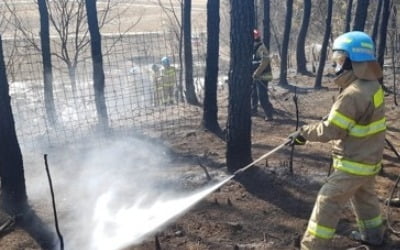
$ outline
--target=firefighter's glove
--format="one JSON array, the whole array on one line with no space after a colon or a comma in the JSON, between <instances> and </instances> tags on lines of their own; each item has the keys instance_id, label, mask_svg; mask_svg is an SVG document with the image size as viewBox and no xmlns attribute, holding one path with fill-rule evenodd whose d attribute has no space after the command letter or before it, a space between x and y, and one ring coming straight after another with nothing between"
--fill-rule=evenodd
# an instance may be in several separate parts
<instances>
[{"instance_id":1,"label":"firefighter's glove","mask_svg":"<svg viewBox=\"0 0 400 250\"><path fill-rule=\"evenodd\" d=\"M261 77L255 73L254 72L252 76L253 80L260 80Z\"/></svg>"},{"instance_id":2,"label":"firefighter's glove","mask_svg":"<svg viewBox=\"0 0 400 250\"><path fill-rule=\"evenodd\" d=\"M293 145L304 145L306 143L306 139L300 134L300 131L298 131L291 133L288 137L289 140L290 138L290 143L288 144Z\"/></svg>"}]
</instances>

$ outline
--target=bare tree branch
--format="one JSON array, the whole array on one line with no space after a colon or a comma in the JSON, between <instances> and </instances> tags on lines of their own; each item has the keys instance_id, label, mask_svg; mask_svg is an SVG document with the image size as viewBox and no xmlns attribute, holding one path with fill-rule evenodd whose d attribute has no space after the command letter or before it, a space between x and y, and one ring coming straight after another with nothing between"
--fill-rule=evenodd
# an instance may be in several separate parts
<instances>
[{"instance_id":1,"label":"bare tree branch","mask_svg":"<svg viewBox=\"0 0 400 250\"><path fill-rule=\"evenodd\" d=\"M58 39L52 39L53 46L52 55L65 63L70 74L72 85L76 79L73 79L77 65L86 59L85 54L89 49L90 42L84 1L59 0L55 1L46 0L49 14L49 20L51 24L51 28ZM18 5L11 0L5 0L5 6L8 12L13 19L12 24L19 33L24 41L28 42L28 44L38 51L41 51L40 42L37 35L33 33L33 29L22 22L22 18L18 13L16 7ZM109 23L113 20L118 19L117 16L125 14L129 8L125 8L122 12L117 13L116 15L112 14L112 10L119 4L126 4L119 1L108 0L101 3L102 8L99 8L99 27L100 29ZM137 19L122 32L124 34L132 30L142 19L142 14ZM37 4L37 0L32 0L32 2ZM119 34L120 40L123 35ZM111 47L115 46L115 41ZM56 69L58 67L54 65Z\"/></svg>"}]
</instances>

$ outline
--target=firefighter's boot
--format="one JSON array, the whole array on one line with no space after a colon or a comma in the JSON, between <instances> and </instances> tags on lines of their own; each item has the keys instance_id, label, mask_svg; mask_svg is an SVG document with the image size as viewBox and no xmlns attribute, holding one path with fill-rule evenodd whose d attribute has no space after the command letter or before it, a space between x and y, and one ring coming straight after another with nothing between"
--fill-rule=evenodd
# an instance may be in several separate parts
<instances>
[{"instance_id":1,"label":"firefighter's boot","mask_svg":"<svg viewBox=\"0 0 400 250\"><path fill-rule=\"evenodd\" d=\"M353 240L366 244L373 246L380 246L383 244L384 236L384 228L382 227L376 227L378 228L369 229L362 231L352 231L350 237Z\"/></svg>"},{"instance_id":2,"label":"firefighter's boot","mask_svg":"<svg viewBox=\"0 0 400 250\"><path fill-rule=\"evenodd\" d=\"M400 198L396 197L398 198L393 198L389 200L390 199L385 200L385 205L387 205L395 207L400 207Z\"/></svg>"}]
</instances>

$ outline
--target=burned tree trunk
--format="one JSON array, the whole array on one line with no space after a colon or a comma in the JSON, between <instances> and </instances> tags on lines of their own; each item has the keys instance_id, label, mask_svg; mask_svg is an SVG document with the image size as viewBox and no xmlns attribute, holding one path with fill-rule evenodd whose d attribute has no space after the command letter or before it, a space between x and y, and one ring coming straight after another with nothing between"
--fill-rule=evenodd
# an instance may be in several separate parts
<instances>
[{"instance_id":1,"label":"burned tree trunk","mask_svg":"<svg viewBox=\"0 0 400 250\"><path fill-rule=\"evenodd\" d=\"M314 88L319 89L322 87L322 77L324 69L326 59L328 43L329 43L329 38L331 33L332 13L333 6L333 2L332 0L328 0L328 5L326 23L324 38L321 50L321 54L315 82Z\"/></svg>"},{"instance_id":2,"label":"burned tree trunk","mask_svg":"<svg viewBox=\"0 0 400 250\"><path fill-rule=\"evenodd\" d=\"M377 9L376 9L373 28L372 34L371 36L374 42L376 42L377 34L378 34L379 24L382 9L382 5L383 1L378 1Z\"/></svg>"},{"instance_id":3,"label":"burned tree trunk","mask_svg":"<svg viewBox=\"0 0 400 250\"><path fill-rule=\"evenodd\" d=\"M352 19L351 17L353 4L353 0L348 0L347 3L347 8L345 22L344 31L345 33L350 31L350 27Z\"/></svg>"},{"instance_id":4,"label":"burned tree trunk","mask_svg":"<svg viewBox=\"0 0 400 250\"><path fill-rule=\"evenodd\" d=\"M387 31L390 14L390 0L383 0L383 6L381 22L379 36L379 44L377 53L378 55L378 60L379 64L380 64L382 68L384 64L384 56L386 45L387 35Z\"/></svg>"},{"instance_id":5,"label":"burned tree trunk","mask_svg":"<svg viewBox=\"0 0 400 250\"><path fill-rule=\"evenodd\" d=\"M85 0L86 6L88 25L90 34L92 62L93 64L93 76L96 108L98 114L99 124L103 130L104 129L108 128L108 117L104 91L105 87L105 79L104 75L102 54L101 43L101 38L99 28L97 15L96 0Z\"/></svg>"},{"instance_id":6,"label":"burned tree trunk","mask_svg":"<svg viewBox=\"0 0 400 250\"><path fill-rule=\"evenodd\" d=\"M361 0L363 1L358 0L357 3L355 16L353 30L356 31L364 31L364 28L367 17L368 12L369 0Z\"/></svg>"},{"instance_id":7,"label":"burned tree trunk","mask_svg":"<svg viewBox=\"0 0 400 250\"><path fill-rule=\"evenodd\" d=\"M206 60L205 85L205 91L203 107L203 126L210 131L216 134L221 135L221 129L218 123L217 89L218 73L219 47L219 30L220 18L219 14L220 4L220 0L208 0L207 5L207 55Z\"/></svg>"},{"instance_id":8,"label":"burned tree trunk","mask_svg":"<svg viewBox=\"0 0 400 250\"><path fill-rule=\"evenodd\" d=\"M251 154L251 128L250 105L252 74L252 58L253 42L252 31L254 27L254 1L231 0L231 54L229 78L229 108L227 130L227 154L226 152L228 170L232 172L246 165L252 161Z\"/></svg>"},{"instance_id":9,"label":"burned tree trunk","mask_svg":"<svg viewBox=\"0 0 400 250\"><path fill-rule=\"evenodd\" d=\"M263 40L264 44L268 51L270 51L270 39L271 35L270 18L270 0L264 0L263 11L264 16L263 23Z\"/></svg>"},{"instance_id":10,"label":"burned tree trunk","mask_svg":"<svg viewBox=\"0 0 400 250\"><path fill-rule=\"evenodd\" d=\"M183 27L184 49L184 54L185 76L185 84L186 88L185 93L187 102L190 104L199 106L199 103L195 91L193 77L193 58L191 38L191 8L192 0L184 0L183 19Z\"/></svg>"},{"instance_id":11,"label":"burned tree trunk","mask_svg":"<svg viewBox=\"0 0 400 250\"><path fill-rule=\"evenodd\" d=\"M27 206L27 198L24 174L23 161L21 150L18 141L15 129L14 117L13 117L11 105L11 99L9 93L9 87L6 72L6 67L4 61L2 40L0 35L0 118L0 166L1 188L2 189L1 196L2 204L10 213L15 214L19 213Z\"/></svg>"},{"instance_id":12,"label":"burned tree trunk","mask_svg":"<svg viewBox=\"0 0 400 250\"><path fill-rule=\"evenodd\" d=\"M48 121L51 126L55 126L57 122L54 100L53 91L53 77L52 70L51 51L50 47L49 26L49 18L48 13L47 4L46 0L38 0L38 4L40 16L40 27L41 49L43 64L44 93L45 108Z\"/></svg>"},{"instance_id":13,"label":"burned tree trunk","mask_svg":"<svg viewBox=\"0 0 400 250\"><path fill-rule=\"evenodd\" d=\"M399 37L397 27L397 10L396 5L392 5L392 12L391 29L393 33L392 32L391 39L391 46L392 50L391 57L392 64L391 66L393 78L393 96L395 105L398 106L397 97L397 83L396 85L397 77L396 79L397 72L396 65L397 67L399 61L397 55L398 48L399 42Z\"/></svg>"},{"instance_id":14,"label":"burned tree trunk","mask_svg":"<svg viewBox=\"0 0 400 250\"><path fill-rule=\"evenodd\" d=\"M286 13L285 26L283 39L282 48L281 60L280 65L280 72L279 85L283 86L284 87L288 87L287 75L288 61L289 40L290 38L291 24L293 8L293 0L287 0L286 4L287 8Z\"/></svg>"},{"instance_id":15,"label":"burned tree trunk","mask_svg":"<svg viewBox=\"0 0 400 250\"><path fill-rule=\"evenodd\" d=\"M303 11L304 9L302 24L298 35L297 44L296 58L297 62L297 71L298 73L307 75L311 73L308 71L306 66L307 64L305 52L305 43L310 20L311 12L312 5L311 0L304 0L304 6Z\"/></svg>"}]
</instances>

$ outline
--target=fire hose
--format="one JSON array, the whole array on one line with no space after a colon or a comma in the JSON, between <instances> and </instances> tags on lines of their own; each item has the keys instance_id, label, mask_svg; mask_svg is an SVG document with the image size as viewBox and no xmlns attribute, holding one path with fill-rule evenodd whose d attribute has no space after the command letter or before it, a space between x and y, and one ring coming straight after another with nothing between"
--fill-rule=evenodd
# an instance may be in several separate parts
<instances>
[{"instance_id":1,"label":"fire hose","mask_svg":"<svg viewBox=\"0 0 400 250\"><path fill-rule=\"evenodd\" d=\"M253 166L257 163L273 154L279 150L286 146L290 146L291 145L293 140L291 138L287 138L283 143L277 146L268 152L264 154L252 162L241 168L237 170L231 175L220 181L210 189L206 190L207 192L201 197L196 201L198 201L202 199L209 194L218 189L234 178L236 176L242 173ZM157 235L156 238L156 249L161 249L158 239Z\"/></svg>"},{"instance_id":2,"label":"fire hose","mask_svg":"<svg viewBox=\"0 0 400 250\"><path fill-rule=\"evenodd\" d=\"M299 127L299 110L298 105L297 86L297 81L296 84L294 88L294 93L293 100L295 105L296 115L296 122L295 131L298 131ZM293 161L295 146L294 144L291 144L291 150L289 164L289 173L292 174L293 174ZM264 87L267 92L268 92L268 87L262 80L258 79L256 81ZM274 97L275 101L278 101L278 99ZM283 107L284 107L282 104L280 105ZM287 109L286 111L288 111Z\"/></svg>"},{"instance_id":3,"label":"fire hose","mask_svg":"<svg viewBox=\"0 0 400 250\"><path fill-rule=\"evenodd\" d=\"M288 138L283 142L283 143L277 146L268 152L258 158L252 162L245 166L237 170L229 177L226 179L231 179L237 175L245 171L253 166L257 163L273 154L281 149L286 146L291 145L292 139Z\"/></svg>"},{"instance_id":4,"label":"fire hose","mask_svg":"<svg viewBox=\"0 0 400 250\"><path fill-rule=\"evenodd\" d=\"M288 146L292 144L292 139L288 138L284 141L284 142L274 148L268 152L264 154L252 162L245 166L237 170L231 175L227 177L221 181L216 185L213 188L209 193L210 193L226 184L229 181L238 175L242 173L248 169L254 166L255 166L255 164L268 157L281 149L286 146Z\"/></svg>"}]
</instances>

